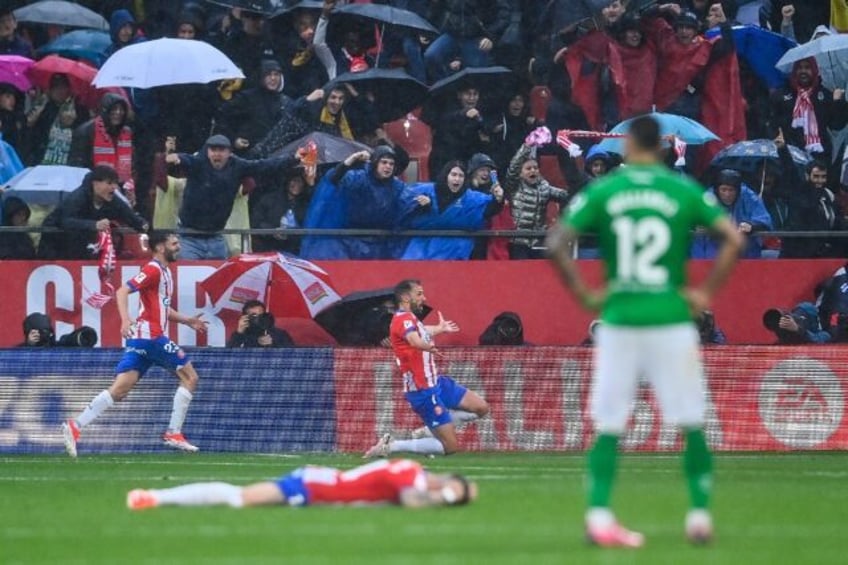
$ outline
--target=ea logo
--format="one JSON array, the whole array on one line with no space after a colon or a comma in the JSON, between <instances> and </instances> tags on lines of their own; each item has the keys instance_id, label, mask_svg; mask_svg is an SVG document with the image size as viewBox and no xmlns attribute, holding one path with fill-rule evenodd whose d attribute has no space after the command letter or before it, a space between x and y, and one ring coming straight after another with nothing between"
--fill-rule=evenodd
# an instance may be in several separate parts
<instances>
[{"instance_id":1,"label":"ea logo","mask_svg":"<svg viewBox=\"0 0 848 565\"><path fill-rule=\"evenodd\" d=\"M771 436L789 447L801 449L813 448L826 441L838 428L843 417L844 397L839 380L825 363L811 358L803 357L783 360L764 376L760 386L758 407L760 416Z\"/></svg>"}]
</instances>

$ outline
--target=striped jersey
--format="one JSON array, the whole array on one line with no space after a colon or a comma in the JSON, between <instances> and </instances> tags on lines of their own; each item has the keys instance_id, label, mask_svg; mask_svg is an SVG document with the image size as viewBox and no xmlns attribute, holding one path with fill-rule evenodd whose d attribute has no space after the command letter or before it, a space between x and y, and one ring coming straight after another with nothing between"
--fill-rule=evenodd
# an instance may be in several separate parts
<instances>
[{"instance_id":1,"label":"striped jersey","mask_svg":"<svg viewBox=\"0 0 848 565\"><path fill-rule=\"evenodd\" d=\"M155 260L151 260L136 276L125 283L133 292L139 292L140 303L139 314L135 325L134 338L155 339L168 333L168 316L173 288L173 283L170 270Z\"/></svg>"},{"instance_id":2,"label":"striped jersey","mask_svg":"<svg viewBox=\"0 0 848 565\"><path fill-rule=\"evenodd\" d=\"M404 392L418 391L436 386L438 378L435 362L435 357L433 353L416 348L407 342L406 337L410 332L416 332L427 343L431 342L432 338L421 321L412 312L404 311L397 311L391 321L389 334L391 345L396 356L396 360L402 375Z\"/></svg>"},{"instance_id":3,"label":"striped jersey","mask_svg":"<svg viewBox=\"0 0 848 565\"><path fill-rule=\"evenodd\" d=\"M426 472L419 463L409 460L389 460L383 459L345 471L327 467L309 466L303 468L301 477L311 504L399 504L401 492L410 488L423 491L427 490Z\"/></svg>"}]
</instances>

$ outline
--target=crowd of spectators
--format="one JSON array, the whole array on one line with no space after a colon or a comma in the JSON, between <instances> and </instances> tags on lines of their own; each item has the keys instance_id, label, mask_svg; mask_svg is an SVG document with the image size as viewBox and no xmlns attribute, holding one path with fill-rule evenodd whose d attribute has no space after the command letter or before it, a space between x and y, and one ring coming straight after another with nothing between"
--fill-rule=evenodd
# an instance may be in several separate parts
<instances>
[{"instance_id":1,"label":"crowd of spectators","mask_svg":"<svg viewBox=\"0 0 848 565\"><path fill-rule=\"evenodd\" d=\"M606 132L625 119L653 110L690 117L713 131L721 141L686 148L684 169L707 185L750 238L745 257L844 257L848 239L825 236L805 239L768 237L767 231L844 230L846 199L842 167L848 111L843 85L826 89L815 58L800 60L779 81L761 76L737 47L739 20L799 43L840 31L847 14L830 14L830 2L775 0L681 0L676 3L615 0L593 18L576 21L568 17L569 0L376 0L415 13L439 31L436 35L364 21L333 23L342 0L268 2L278 15L196 1L82 1L111 22L107 57L130 45L162 37L204 40L219 48L244 72L245 79L109 92L95 109L84 105L65 74L53 74L46 89L24 92L0 82L0 123L3 138L27 166L65 164L95 170L42 224L72 231L71 237L42 237L39 250L14 234L1 234L0 258L55 257L89 259L88 243L113 221L141 230L154 223L158 191L167 190L175 176L186 178L178 226L193 231L183 239L183 258L221 259L234 252L221 235L238 195L248 195L250 228L462 229L543 230L564 204L594 178L607 173L622 163L619 154L596 146L597 139L575 139L583 155L555 142L559 129ZM541 237L491 238L294 238L279 234L253 236L252 249L288 251L307 258L446 259L542 258ZM380 122L376 92L335 80L340 75L397 66L428 86L464 70L495 65L506 66L511 73L458 80L448 95L432 98L400 120L408 130L411 122L425 122L429 154L414 154L425 142ZM0 9L0 54L36 58L37 49L69 29L18 22L5 1ZM312 131L367 145L310 174L301 152L282 149ZM778 155L747 168L713 167L711 161L721 148L750 138L773 142ZM26 226L31 216L26 201L10 196L3 202L3 225ZM705 236L694 237L692 256L710 257L716 246ZM590 237L581 242L581 257L592 257L594 243ZM806 154L802 165L787 146ZM417 179L407 168L415 160Z\"/></svg>"}]
</instances>

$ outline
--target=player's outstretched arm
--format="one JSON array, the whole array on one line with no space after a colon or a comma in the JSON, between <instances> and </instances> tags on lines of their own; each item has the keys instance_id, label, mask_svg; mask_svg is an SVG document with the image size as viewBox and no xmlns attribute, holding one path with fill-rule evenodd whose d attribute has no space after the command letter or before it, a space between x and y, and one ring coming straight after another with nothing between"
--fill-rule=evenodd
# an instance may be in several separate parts
<instances>
[{"instance_id":1,"label":"player's outstretched arm","mask_svg":"<svg viewBox=\"0 0 848 565\"><path fill-rule=\"evenodd\" d=\"M434 336L444 333L455 333L460 331L458 324L450 320L446 320L443 316L441 312L438 312L439 322L437 325L429 326L424 326L427 332Z\"/></svg>"},{"instance_id":2,"label":"player's outstretched arm","mask_svg":"<svg viewBox=\"0 0 848 565\"><path fill-rule=\"evenodd\" d=\"M168 316L169 321L186 325L199 332L205 332L209 323L202 319L203 313L201 312L193 316L188 316L173 309L169 309Z\"/></svg>"},{"instance_id":3,"label":"player's outstretched arm","mask_svg":"<svg viewBox=\"0 0 848 565\"><path fill-rule=\"evenodd\" d=\"M548 233L546 240L549 255L563 282L569 288L584 307L593 310L599 310L603 303L604 296L602 292L594 291L587 286L580 275L575 261L572 255L574 245L577 241L578 235L573 229L564 227L556 224Z\"/></svg>"}]
</instances>

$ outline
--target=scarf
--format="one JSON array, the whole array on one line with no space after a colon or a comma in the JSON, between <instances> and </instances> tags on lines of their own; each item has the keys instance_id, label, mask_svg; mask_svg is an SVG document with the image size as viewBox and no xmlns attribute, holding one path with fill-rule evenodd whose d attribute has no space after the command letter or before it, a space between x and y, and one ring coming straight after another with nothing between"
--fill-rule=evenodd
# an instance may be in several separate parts
<instances>
[{"instance_id":1,"label":"scarf","mask_svg":"<svg viewBox=\"0 0 848 565\"><path fill-rule=\"evenodd\" d=\"M819 129L812 102L812 96L814 88L798 88L795 104L792 114L792 127L803 129L805 141L805 149L811 153L820 153L824 151L819 133Z\"/></svg>"},{"instance_id":2,"label":"scarf","mask_svg":"<svg viewBox=\"0 0 848 565\"><path fill-rule=\"evenodd\" d=\"M361 72L365 71L369 69L369 65L364 55L365 54L357 55L353 55L348 52L345 48L342 48L342 53L349 63L350 72Z\"/></svg>"},{"instance_id":3,"label":"scarf","mask_svg":"<svg viewBox=\"0 0 848 565\"><path fill-rule=\"evenodd\" d=\"M132 131L126 126L122 126L117 138L113 138L107 131L102 117L97 117L94 122L94 137L92 162L94 166L105 164L113 167L116 171L121 182L127 182L132 176Z\"/></svg>"},{"instance_id":4,"label":"scarf","mask_svg":"<svg viewBox=\"0 0 848 565\"><path fill-rule=\"evenodd\" d=\"M110 279L116 267L116 255L111 234L111 230L98 231L98 242L89 246L93 253L98 253L98 273L101 283L101 288L105 287L106 292L91 292L88 288L84 286L84 290L89 295L83 300L89 305L96 309L101 309L113 298L115 289Z\"/></svg>"},{"instance_id":5,"label":"scarf","mask_svg":"<svg viewBox=\"0 0 848 565\"><path fill-rule=\"evenodd\" d=\"M324 106L321 111L320 116L320 123L338 127L339 133L342 138L353 140L354 138L353 134L347 119L343 111L339 113L338 118L334 118L330 113L326 106Z\"/></svg>"}]
</instances>

